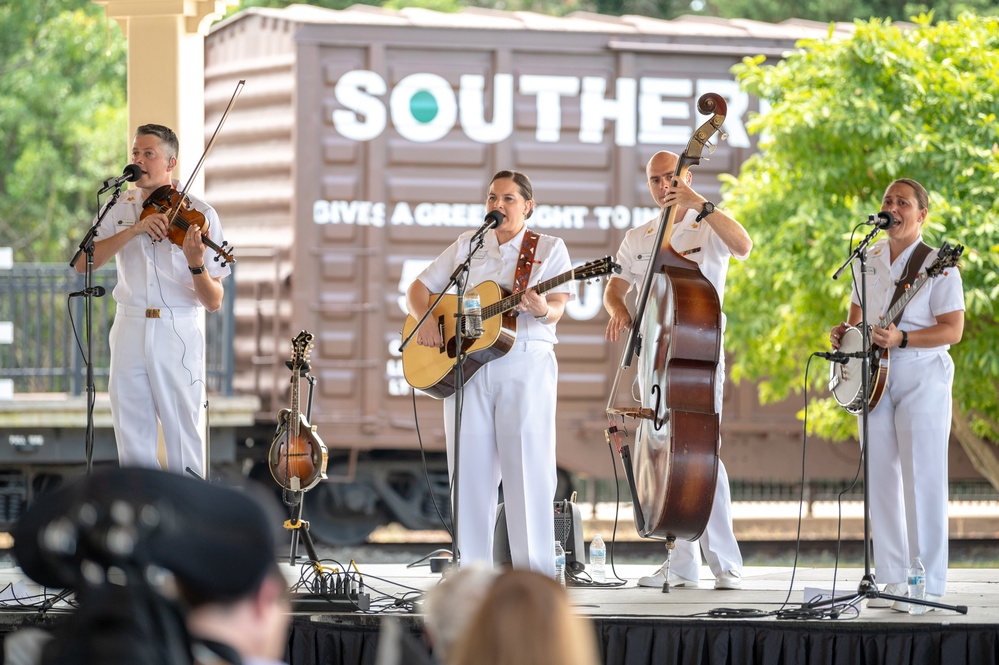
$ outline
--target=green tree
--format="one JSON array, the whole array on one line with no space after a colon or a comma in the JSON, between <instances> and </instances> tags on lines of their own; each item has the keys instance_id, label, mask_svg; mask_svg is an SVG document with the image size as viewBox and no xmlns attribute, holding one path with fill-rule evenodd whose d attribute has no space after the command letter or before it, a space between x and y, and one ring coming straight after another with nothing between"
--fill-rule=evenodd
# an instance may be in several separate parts
<instances>
[{"instance_id":1,"label":"green tree","mask_svg":"<svg viewBox=\"0 0 999 665\"><path fill-rule=\"evenodd\" d=\"M997 13L999 6L994 0L964 0L936 2L932 4L916 2L899 2L895 0L708 0L698 12L725 18L740 18L771 22L778 22L793 18L827 22L832 21L852 21L856 19L868 20L872 18L891 19L895 21L907 21L912 16L933 11L935 20L949 20L957 18L962 12L970 11L982 15Z\"/></svg>"},{"instance_id":2,"label":"green tree","mask_svg":"<svg viewBox=\"0 0 999 665\"><path fill-rule=\"evenodd\" d=\"M851 226L879 208L881 194L892 179L907 176L922 182L930 192L930 213L923 237L932 245L947 241L967 246L961 262L967 308L964 341L950 349L956 364L954 433L980 471L999 488L999 472L994 445L999 439L999 282L999 93L999 19L967 16L933 25L927 16L917 17L915 28L901 28L886 21L857 22L853 38L801 42L797 51L772 67L759 59L748 59L734 69L744 89L772 105L769 112L752 120L750 130L761 134L760 151L744 163L740 174L726 185L726 206L752 230L759 258L733 267L726 304L729 315L727 346L735 353L734 378L761 379L761 397L769 402L800 393L806 384L813 391L823 388L828 376L825 362L805 377L806 360L811 352L827 349L827 330L846 316L851 280L831 281L831 273L850 255ZM827 398L810 400L810 429L835 440L855 436L855 423Z\"/></svg>"},{"instance_id":3,"label":"green tree","mask_svg":"<svg viewBox=\"0 0 999 665\"><path fill-rule=\"evenodd\" d=\"M102 180L123 167L122 141L127 131L126 62L124 47L117 24L107 22L102 9L88 0L53 0L45 2L5 2L0 11L0 114L0 158L5 166L0 171L0 235L5 246L14 246L16 261L68 261L97 210L96 192Z\"/></svg>"},{"instance_id":4,"label":"green tree","mask_svg":"<svg viewBox=\"0 0 999 665\"><path fill-rule=\"evenodd\" d=\"M683 15L707 15L725 18L741 18L769 22L778 22L790 19L802 19L820 21L851 21L855 19L888 18L905 21L912 15L933 10L937 20L956 18L962 11L973 11L979 14L999 13L999 5L993 0L945 0L933 4L892 0L313 0L303 3L334 9L345 9L354 4L367 4L393 9L417 7L449 12L468 7L481 7L512 11L527 11L562 16L578 10L618 16L630 14L670 20ZM243 0L238 8L230 8L229 15L249 6L286 7L298 0Z\"/></svg>"}]
</instances>

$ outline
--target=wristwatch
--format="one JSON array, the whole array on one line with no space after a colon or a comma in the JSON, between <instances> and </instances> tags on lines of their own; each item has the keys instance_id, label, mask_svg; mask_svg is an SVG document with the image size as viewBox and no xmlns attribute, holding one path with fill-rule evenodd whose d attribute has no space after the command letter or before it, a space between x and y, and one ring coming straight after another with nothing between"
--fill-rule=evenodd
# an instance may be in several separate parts
<instances>
[{"instance_id":1,"label":"wristwatch","mask_svg":"<svg viewBox=\"0 0 999 665\"><path fill-rule=\"evenodd\" d=\"M535 316L535 320L543 324L547 321L550 314L550 306L543 316Z\"/></svg>"},{"instance_id":2,"label":"wristwatch","mask_svg":"<svg viewBox=\"0 0 999 665\"><path fill-rule=\"evenodd\" d=\"M700 213L696 216L696 221L700 221L704 218L712 213L715 209L715 205L709 201L705 201L702 208Z\"/></svg>"},{"instance_id":3,"label":"wristwatch","mask_svg":"<svg viewBox=\"0 0 999 665\"><path fill-rule=\"evenodd\" d=\"M196 268L190 267L189 268L190 271L192 275L197 275L203 273L206 269L204 264Z\"/></svg>"},{"instance_id":4,"label":"wristwatch","mask_svg":"<svg viewBox=\"0 0 999 665\"><path fill-rule=\"evenodd\" d=\"M908 343L908 336L906 331L900 331L902 335L902 339L899 345L899 348L906 348Z\"/></svg>"}]
</instances>

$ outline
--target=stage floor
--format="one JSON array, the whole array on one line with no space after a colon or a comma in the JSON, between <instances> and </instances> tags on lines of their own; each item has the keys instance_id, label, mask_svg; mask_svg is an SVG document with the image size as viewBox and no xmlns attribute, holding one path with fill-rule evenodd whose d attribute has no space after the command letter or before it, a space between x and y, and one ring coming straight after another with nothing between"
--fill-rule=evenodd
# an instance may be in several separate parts
<instances>
[{"instance_id":1,"label":"stage floor","mask_svg":"<svg viewBox=\"0 0 999 665\"><path fill-rule=\"evenodd\" d=\"M902 663L924 665L996 663L999 649L999 570L982 568L951 569L945 604L967 606L968 614L938 609L917 617L887 609L866 608L863 598L833 615L800 613L807 596L833 590L834 569L751 566L743 571L743 589L731 591L714 590L709 570L702 566L702 589L676 588L668 593L635 585L639 576L652 572L653 565L619 565L615 573L625 581L619 586L569 586L567 591L575 609L592 620L604 665L639 665L665 663L687 665L809 665ZM425 565L410 567L405 564L367 564L356 562L371 604L366 612L346 611L343 602L331 608L316 608L294 614L289 642L288 662L294 665L380 665L379 645L386 616L390 617L418 642L422 633L422 596L443 579ZM0 570L0 580L5 586L0 614L3 633L39 620L25 605L41 600L38 588L14 568ZM863 569L840 569L835 585L836 596L850 596L857 591ZM291 584L312 577L311 566L282 565ZM416 660L396 661L401 665L416 665ZM354 569L346 560L339 567Z\"/></svg>"},{"instance_id":2,"label":"stage floor","mask_svg":"<svg viewBox=\"0 0 999 665\"><path fill-rule=\"evenodd\" d=\"M697 619L710 618L712 610L725 608L746 613L747 618L781 621L776 613L779 609L799 608L818 593L829 594L834 591L837 598L856 593L864 571L858 568L842 568L837 572L830 568L750 567L743 570L743 588L739 590L715 590L713 577L707 567L702 567L700 588L674 588L667 594L658 589L638 587L636 579L653 571L654 566L618 565L615 570L621 581L608 578L608 586L568 585L567 590L573 605L579 613L594 618L646 618ZM914 617L888 608L866 608L864 600L854 603L855 611L845 608L838 620L866 623L898 623L913 624L940 623L999 624L999 570L963 568L949 570L948 592L941 602L945 604L967 606L968 614L939 609ZM419 595L441 582L441 575L430 572L428 566L408 567L403 564L365 565L359 561L358 566L371 599L370 612L398 613L407 609L414 614L420 614ZM287 569L292 583L297 580L298 570Z\"/></svg>"}]
</instances>

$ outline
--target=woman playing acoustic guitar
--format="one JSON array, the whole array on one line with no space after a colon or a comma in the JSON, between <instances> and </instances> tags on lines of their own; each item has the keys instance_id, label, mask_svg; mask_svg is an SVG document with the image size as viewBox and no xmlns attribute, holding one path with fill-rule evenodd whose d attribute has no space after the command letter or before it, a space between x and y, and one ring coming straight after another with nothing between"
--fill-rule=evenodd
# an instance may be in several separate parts
<instances>
[{"instance_id":1,"label":"woman playing acoustic guitar","mask_svg":"<svg viewBox=\"0 0 999 665\"><path fill-rule=\"evenodd\" d=\"M510 293L524 292L515 321L515 342L506 354L488 361L464 385L460 423L459 468L454 467L455 395L443 400L450 475L458 477L458 519L456 539L462 563L493 562L493 533L497 510L498 486L502 479L512 564L554 577L554 521L553 502L556 484L555 439L555 409L558 368L553 348L557 341L555 328L573 291L572 284L558 286L540 295L531 286L571 269L570 259L563 240L552 236L535 234L525 226L535 207L531 185L526 175L513 171L501 171L494 176L487 192L486 211L498 211L504 217L497 227L484 233L484 244L471 260L467 283L469 289L490 279ZM406 291L409 313L418 320L433 305L433 294L446 288L453 272L467 258L475 231L466 231L429 266ZM441 317L429 316L419 330L415 341L421 346L446 348Z\"/></svg>"}]
</instances>

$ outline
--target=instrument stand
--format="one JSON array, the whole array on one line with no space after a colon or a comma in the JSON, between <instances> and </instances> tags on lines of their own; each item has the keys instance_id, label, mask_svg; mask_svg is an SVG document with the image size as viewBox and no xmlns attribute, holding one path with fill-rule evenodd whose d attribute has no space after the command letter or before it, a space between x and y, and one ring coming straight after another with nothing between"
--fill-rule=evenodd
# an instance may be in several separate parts
<instances>
[{"instance_id":1,"label":"instrument stand","mask_svg":"<svg viewBox=\"0 0 999 665\"><path fill-rule=\"evenodd\" d=\"M671 563L671 556L675 548L675 537L667 537L666 546L665 573L662 589L662 593L670 593L671 588L670 586L669 579Z\"/></svg>"},{"instance_id":2,"label":"instrument stand","mask_svg":"<svg viewBox=\"0 0 999 665\"><path fill-rule=\"evenodd\" d=\"M863 460L863 499L864 521L863 531L864 547L864 572L856 593L827 599L814 604L810 603L805 605L810 609L827 605L833 607L845 603L851 605L861 599L874 599L881 598L903 603L914 604L950 610L966 615L969 609L965 606L954 606L921 599L915 599L881 592L878 588L871 570L871 554L872 548L870 510L870 479L869 456L866 449L869 444L870 383L871 362L873 353L867 314L867 248L869 243L881 229L876 227L862 240L848 259L833 275L833 279L837 279L854 260L858 259L860 263L861 291L860 296L862 349L867 349L862 353L861 390L861 453Z\"/></svg>"},{"instance_id":3,"label":"instrument stand","mask_svg":"<svg viewBox=\"0 0 999 665\"><path fill-rule=\"evenodd\" d=\"M405 349L444 296L453 285L456 289L457 303L455 334L455 356L454 371L455 383L454 406L453 465L453 492L451 500L451 518L452 556L450 565L443 568L442 573L446 576L450 569L460 569L460 551L458 545L458 536L460 456L461 423L464 387L465 340L477 338L467 335L464 329L464 297L466 289L466 282L472 258L483 246L485 229L472 238L467 257L452 273L447 284L438 295L436 299L419 319L413 329L400 346L400 352ZM442 334L442 345L446 343Z\"/></svg>"},{"instance_id":4,"label":"instrument stand","mask_svg":"<svg viewBox=\"0 0 999 665\"><path fill-rule=\"evenodd\" d=\"M85 439L86 474L91 475L93 468L94 431L94 418L93 414L96 398L93 368L93 345L92 341L93 327L93 298L105 295L104 287L93 287L94 238L98 236L98 230L101 223L120 196L123 183L119 183L114 189L113 193L106 201L95 222L81 242L77 251L68 265L73 269L81 256L86 253L85 276L85 288L79 292L71 293L69 297L82 296L86 298L85 316L86 356L84 360L86 367L87 416ZM98 197L110 188L104 187L98 193Z\"/></svg>"},{"instance_id":5,"label":"instrument stand","mask_svg":"<svg viewBox=\"0 0 999 665\"><path fill-rule=\"evenodd\" d=\"M289 564L293 566L297 565L299 539L301 538L311 561L315 566L319 566L319 558L309 531L309 522L302 519L305 490L283 490L283 501L290 509L290 518L284 522L284 529L291 531L291 537L289 555ZM306 420L310 423L314 396L315 378L309 374L310 368L308 362L302 362L298 374L309 382L309 389L306 412ZM290 371L294 371L294 364L290 361L284 362Z\"/></svg>"}]
</instances>

